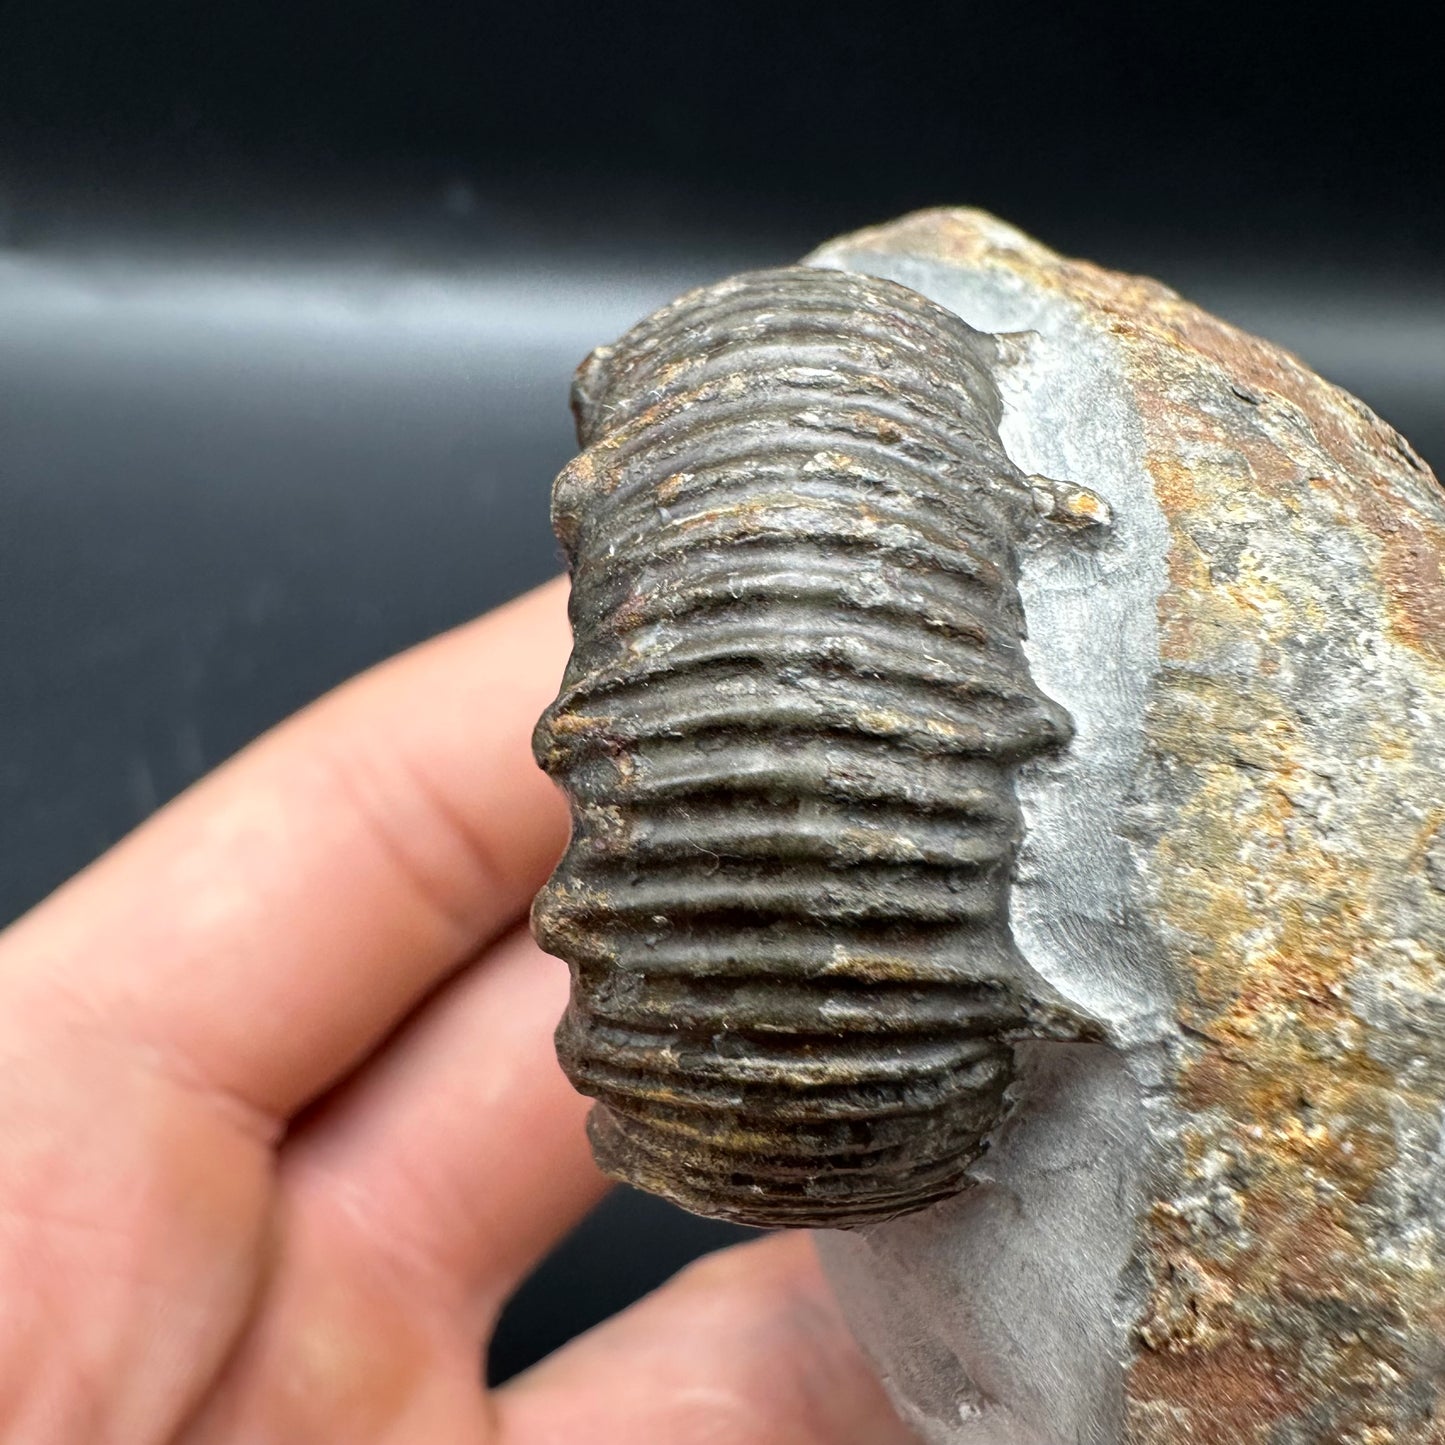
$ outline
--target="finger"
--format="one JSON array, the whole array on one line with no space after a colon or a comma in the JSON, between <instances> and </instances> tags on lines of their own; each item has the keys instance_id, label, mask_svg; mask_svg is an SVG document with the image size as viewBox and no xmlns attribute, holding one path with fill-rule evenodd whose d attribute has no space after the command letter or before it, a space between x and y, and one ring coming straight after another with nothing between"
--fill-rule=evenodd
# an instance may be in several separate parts
<instances>
[{"instance_id":1,"label":"finger","mask_svg":"<svg viewBox=\"0 0 1445 1445\"><path fill-rule=\"evenodd\" d=\"M503 1303L543 1254L598 1200L608 1184L593 1164L583 1125L589 1102L571 1088L557 1061L551 1037L567 999L567 968L539 950L525 930L517 930L428 1003L402 1034L339 1092L283 1151L281 1186L297 1196L299 1208L352 1218L363 1247L393 1249L442 1289L480 1340Z\"/></svg>"},{"instance_id":2,"label":"finger","mask_svg":"<svg viewBox=\"0 0 1445 1445\"><path fill-rule=\"evenodd\" d=\"M63 1019L74 1033L133 1041L154 1064L269 1117L284 1118L354 1064L442 977L517 919L565 840L565 808L529 757L530 728L557 684L568 648L563 583L552 583L485 618L376 668L279 728L171 805L0 939L0 1017L21 1030Z\"/></svg>"},{"instance_id":3,"label":"finger","mask_svg":"<svg viewBox=\"0 0 1445 1445\"><path fill-rule=\"evenodd\" d=\"M279 1210L270 1278L271 1288L306 1306L286 1334L286 1354L276 1352L271 1335L250 1330L228 1357L219 1380L183 1427L166 1435L168 1445L429 1445L479 1445L490 1441L482 1395L479 1353L443 1315L413 1294L414 1274L397 1270L397 1256L381 1249L348 1257L333 1269L332 1222L296 1209L293 1200Z\"/></svg>"},{"instance_id":4,"label":"finger","mask_svg":"<svg viewBox=\"0 0 1445 1445\"><path fill-rule=\"evenodd\" d=\"M647 1299L568 1346L497 1393L500 1445L627 1445L642 1440L681 1445L916 1445L915 1438L895 1416L873 1371L849 1335L806 1236L785 1235L730 1249L694 1265Z\"/></svg>"},{"instance_id":5,"label":"finger","mask_svg":"<svg viewBox=\"0 0 1445 1445\"><path fill-rule=\"evenodd\" d=\"M225 1125L206 1101L97 1048L76 1053L41 1038L0 1040L0 1441L109 1441L143 1445L171 1439L174 1422L189 1409L241 1323L253 1297L271 1189L272 1155L264 1140Z\"/></svg>"},{"instance_id":6,"label":"finger","mask_svg":"<svg viewBox=\"0 0 1445 1445\"><path fill-rule=\"evenodd\" d=\"M344 1445L396 1440L454 1440L482 1417L481 1349L495 1311L540 1254L590 1207L606 1186L591 1163L583 1129L585 1102L570 1089L556 1063L549 1036L566 995L565 969L518 932L433 998L388 1047L319 1109L281 1151L281 1226L276 1270L222 1381L185 1437L186 1445L272 1440Z\"/></svg>"}]
</instances>

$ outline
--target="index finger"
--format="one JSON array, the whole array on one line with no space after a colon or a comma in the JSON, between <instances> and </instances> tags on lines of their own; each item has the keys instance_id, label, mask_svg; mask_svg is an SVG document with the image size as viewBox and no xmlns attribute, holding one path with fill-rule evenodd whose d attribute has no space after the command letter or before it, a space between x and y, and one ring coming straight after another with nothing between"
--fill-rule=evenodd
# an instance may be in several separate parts
<instances>
[{"instance_id":1,"label":"index finger","mask_svg":"<svg viewBox=\"0 0 1445 1445\"><path fill-rule=\"evenodd\" d=\"M162 1067L276 1120L284 1119L354 1065L436 984L519 918L566 841L566 805L531 760L529 734L556 687L569 645L563 581L558 580L477 621L402 655L347 684L244 750L0 936L0 1027L88 1031L144 1049Z\"/></svg>"}]
</instances>

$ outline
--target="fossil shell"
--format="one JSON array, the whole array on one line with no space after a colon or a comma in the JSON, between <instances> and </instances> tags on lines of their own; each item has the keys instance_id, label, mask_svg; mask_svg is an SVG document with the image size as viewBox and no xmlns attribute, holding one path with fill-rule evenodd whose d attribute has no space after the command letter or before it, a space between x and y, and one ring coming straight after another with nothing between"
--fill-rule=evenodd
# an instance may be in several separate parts
<instances>
[{"instance_id":1,"label":"fossil shell","mask_svg":"<svg viewBox=\"0 0 1445 1445\"><path fill-rule=\"evenodd\" d=\"M604 1169L696 1211L754 1224L847 1226L912 1210L955 1191L1004 1111L1015 1036L1039 1025L1008 926L1008 892L1022 827L1012 779L1023 759L1068 744L1071 720L1032 683L1024 653L1014 547L1044 512L1070 507L1010 463L999 441L993 339L895 282L800 267L743 275L683 297L583 363L573 398L585 451L557 478L553 522L570 558L575 649L559 697L537 728L536 756L573 800L574 839L532 914L538 940L573 968L573 999L558 1031L558 1052L575 1086L597 1099L590 1134ZM1095 516L1075 492L1076 521Z\"/></svg>"}]
</instances>

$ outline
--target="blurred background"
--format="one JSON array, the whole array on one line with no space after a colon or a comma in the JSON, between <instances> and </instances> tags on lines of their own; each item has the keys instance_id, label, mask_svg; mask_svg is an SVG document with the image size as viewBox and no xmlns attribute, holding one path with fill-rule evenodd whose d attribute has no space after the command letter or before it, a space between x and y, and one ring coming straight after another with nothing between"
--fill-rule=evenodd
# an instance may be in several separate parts
<instances>
[{"instance_id":1,"label":"blurred background","mask_svg":"<svg viewBox=\"0 0 1445 1445\"><path fill-rule=\"evenodd\" d=\"M748 266L785 263L832 234L923 206L958 202L990 208L1061 250L1158 276L1206 306L1290 347L1396 424L1438 469L1445 455L1445 172L1434 122L1440 70L1418 6L1379 4L1352 16L1315 4L918 4L529 4L149 0L0 0L0 925L14 917L171 796L276 720L367 663L496 604L559 568L546 517L550 479L573 451L566 391L576 361L682 289ZM490 1368L505 1377L661 1280L688 1257L740 1234L619 1193L546 1263L508 1310Z\"/></svg>"}]
</instances>

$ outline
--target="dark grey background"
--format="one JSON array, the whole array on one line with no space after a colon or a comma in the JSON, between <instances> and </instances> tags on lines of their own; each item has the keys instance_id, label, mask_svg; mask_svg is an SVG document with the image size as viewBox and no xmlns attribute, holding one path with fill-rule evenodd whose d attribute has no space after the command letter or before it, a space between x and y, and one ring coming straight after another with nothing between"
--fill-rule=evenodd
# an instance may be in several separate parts
<instances>
[{"instance_id":1,"label":"dark grey background","mask_svg":"<svg viewBox=\"0 0 1445 1445\"><path fill-rule=\"evenodd\" d=\"M682 288L745 266L787 261L828 235L924 204L984 204L1066 250L1160 276L1199 301L1291 347L1397 424L1436 465L1445 457L1445 178L1437 138L1438 65L1421 6L1375 6L1366 14L1284 3L1235 11L1215 4L791 5L307 4L0 0L0 923L18 913L246 739L355 669L541 581L559 565L546 520L547 485L572 448L565 393L576 360ZM509 1311L492 1360L505 1375L732 1233L632 1196L616 1196L549 1263Z\"/></svg>"}]
</instances>

